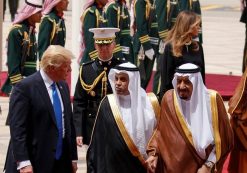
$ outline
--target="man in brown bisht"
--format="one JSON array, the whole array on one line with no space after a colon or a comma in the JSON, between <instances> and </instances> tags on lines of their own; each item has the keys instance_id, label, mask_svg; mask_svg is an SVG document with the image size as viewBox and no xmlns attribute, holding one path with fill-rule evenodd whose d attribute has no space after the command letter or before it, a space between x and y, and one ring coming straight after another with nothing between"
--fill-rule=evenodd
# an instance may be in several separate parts
<instances>
[{"instance_id":1,"label":"man in brown bisht","mask_svg":"<svg viewBox=\"0 0 247 173\"><path fill-rule=\"evenodd\" d=\"M229 173L246 173L247 171L247 125L246 127L247 121L247 86L246 82L247 78L247 69L246 69L236 89L235 90L233 97L230 99L229 104L229 108L228 112L230 113L231 117L231 124L233 129L234 135L234 147L231 153L228 169Z\"/></svg>"},{"instance_id":2,"label":"man in brown bisht","mask_svg":"<svg viewBox=\"0 0 247 173\"><path fill-rule=\"evenodd\" d=\"M208 90L203 83L199 67L190 63L179 66L172 81L174 89L166 91L161 103L161 114L157 129L150 141L147 151L149 156L146 162L150 172L163 173L209 173L213 171L221 172L225 160L233 145L233 135L225 108L221 96L216 91Z\"/></svg>"}]
</instances>

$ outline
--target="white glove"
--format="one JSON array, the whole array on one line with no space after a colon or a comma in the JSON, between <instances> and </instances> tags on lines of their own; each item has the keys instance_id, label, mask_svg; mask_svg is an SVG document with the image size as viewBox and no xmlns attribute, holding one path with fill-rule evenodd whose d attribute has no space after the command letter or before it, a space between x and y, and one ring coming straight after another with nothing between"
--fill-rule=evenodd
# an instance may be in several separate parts
<instances>
[{"instance_id":1,"label":"white glove","mask_svg":"<svg viewBox=\"0 0 247 173\"><path fill-rule=\"evenodd\" d=\"M145 50L145 54L147 57L148 58L151 60L153 60L154 54L155 54L153 49L152 48L150 49L146 51Z\"/></svg>"},{"instance_id":2,"label":"white glove","mask_svg":"<svg viewBox=\"0 0 247 173\"><path fill-rule=\"evenodd\" d=\"M159 52L160 54L164 54L165 44L165 42L161 40L159 44Z\"/></svg>"},{"instance_id":3,"label":"white glove","mask_svg":"<svg viewBox=\"0 0 247 173\"><path fill-rule=\"evenodd\" d=\"M142 44L138 53L138 59L140 60L144 60L145 58L144 50Z\"/></svg>"}]
</instances>

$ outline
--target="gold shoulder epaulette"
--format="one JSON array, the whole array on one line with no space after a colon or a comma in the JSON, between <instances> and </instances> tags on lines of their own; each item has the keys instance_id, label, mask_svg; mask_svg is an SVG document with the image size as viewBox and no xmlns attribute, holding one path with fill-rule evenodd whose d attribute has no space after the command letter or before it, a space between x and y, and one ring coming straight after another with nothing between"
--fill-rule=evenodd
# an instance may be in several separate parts
<instances>
[{"instance_id":1,"label":"gold shoulder epaulette","mask_svg":"<svg viewBox=\"0 0 247 173\"><path fill-rule=\"evenodd\" d=\"M106 13L107 11L110 6L110 5L114 4L115 4L115 1L110 1L112 2L108 2L105 6L104 8L105 10ZM116 11L117 9L118 8L114 5L113 6L113 7Z\"/></svg>"},{"instance_id":2,"label":"gold shoulder epaulette","mask_svg":"<svg viewBox=\"0 0 247 173\"><path fill-rule=\"evenodd\" d=\"M13 29L20 28L23 26L19 24L15 24L13 25L12 25L9 31L10 33ZM22 34L21 33L21 35L22 35Z\"/></svg>"},{"instance_id":3,"label":"gold shoulder epaulette","mask_svg":"<svg viewBox=\"0 0 247 173\"><path fill-rule=\"evenodd\" d=\"M114 4L113 9L117 11L118 9Z\"/></svg>"},{"instance_id":4,"label":"gold shoulder epaulette","mask_svg":"<svg viewBox=\"0 0 247 173\"><path fill-rule=\"evenodd\" d=\"M49 17L51 16L47 15L45 15L42 19L41 24L42 22L46 17L50 22L51 22L55 21Z\"/></svg>"},{"instance_id":5,"label":"gold shoulder epaulette","mask_svg":"<svg viewBox=\"0 0 247 173\"><path fill-rule=\"evenodd\" d=\"M90 7L86 9L82 14L80 18L80 19L83 24L85 16L88 12L94 13L94 11L90 8L92 7Z\"/></svg>"},{"instance_id":6,"label":"gold shoulder epaulette","mask_svg":"<svg viewBox=\"0 0 247 173\"><path fill-rule=\"evenodd\" d=\"M19 24L15 24L11 27L14 28L22 27L23 26Z\"/></svg>"},{"instance_id":7,"label":"gold shoulder epaulette","mask_svg":"<svg viewBox=\"0 0 247 173\"><path fill-rule=\"evenodd\" d=\"M94 13L95 11L91 6L89 9L89 12Z\"/></svg>"}]
</instances>

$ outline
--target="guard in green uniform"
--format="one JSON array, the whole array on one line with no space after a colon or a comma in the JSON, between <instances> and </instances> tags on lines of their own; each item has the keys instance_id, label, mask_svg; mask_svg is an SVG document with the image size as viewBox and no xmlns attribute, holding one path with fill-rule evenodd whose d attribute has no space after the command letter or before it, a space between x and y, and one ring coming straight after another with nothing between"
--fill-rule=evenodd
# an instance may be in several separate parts
<instances>
[{"instance_id":1,"label":"guard in green uniform","mask_svg":"<svg viewBox=\"0 0 247 173\"><path fill-rule=\"evenodd\" d=\"M83 13L81 17L81 21L82 25L81 30L82 35L81 42L80 58L80 62L83 63L93 60L98 57L97 56L97 51L94 46L94 44L93 33L89 32L90 27L91 28L98 28L103 27L107 25L103 8L108 1L109 0L90 0L84 7Z\"/></svg>"},{"instance_id":2,"label":"guard in green uniform","mask_svg":"<svg viewBox=\"0 0 247 173\"><path fill-rule=\"evenodd\" d=\"M63 12L68 9L67 8L69 1L67 0L45 0L44 4L44 8L42 12L44 15L39 28L38 43L39 58L41 59L44 51L48 48L49 45L58 45L65 46L66 36L66 29L64 20L63 16Z\"/></svg>"},{"instance_id":3,"label":"guard in green uniform","mask_svg":"<svg viewBox=\"0 0 247 173\"><path fill-rule=\"evenodd\" d=\"M37 0L26 0L25 4L18 14L8 35L7 42L7 59L8 73L8 77L3 86L1 90L8 95L9 95L14 85L25 77L30 75L36 72L37 50L37 45L35 37L35 24L41 21L41 17L42 3Z\"/></svg>"},{"instance_id":4,"label":"guard in green uniform","mask_svg":"<svg viewBox=\"0 0 247 173\"><path fill-rule=\"evenodd\" d=\"M116 40L116 47L114 51L114 57L118 57L124 60L134 63L133 50L132 39L130 35L130 15L128 9L126 5L126 1L124 0L114 0L116 1L112 1L107 4L106 5L104 9L105 11L107 22L107 26L110 27L115 27L120 29L120 33L117 33Z\"/></svg>"},{"instance_id":5,"label":"guard in green uniform","mask_svg":"<svg viewBox=\"0 0 247 173\"><path fill-rule=\"evenodd\" d=\"M155 3L151 0L135 0L134 3L134 25L135 23L134 28L136 28L136 31L134 35L134 51L136 60L138 65L140 69L141 79L141 85L145 90L148 84L152 73L155 57L157 57L158 53L158 44L159 40L158 35L158 27L155 9Z\"/></svg>"},{"instance_id":6,"label":"guard in green uniform","mask_svg":"<svg viewBox=\"0 0 247 173\"><path fill-rule=\"evenodd\" d=\"M124 61L119 60L113 56L113 51L115 47L115 32L119 32L119 28L93 28L89 30L94 33L95 45L98 52L99 52L97 58L89 62L85 63L80 66L80 70L78 80L76 86L74 95L73 110L73 117L75 125L77 138L77 143L79 147L83 144L89 145L90 140L92 131L96 115L99 105L102 99L108 94L112 92L109 82L107 78L109 72L111 68L123 62Z\"/></svg>"}]
</instances>

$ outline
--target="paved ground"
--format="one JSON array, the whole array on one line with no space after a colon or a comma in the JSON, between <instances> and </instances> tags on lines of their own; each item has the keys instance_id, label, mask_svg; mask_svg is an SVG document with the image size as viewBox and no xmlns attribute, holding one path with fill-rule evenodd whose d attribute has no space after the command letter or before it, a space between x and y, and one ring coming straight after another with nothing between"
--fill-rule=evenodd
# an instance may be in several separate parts
<instances>
[{"instance_id":1,"label":"paved ground","mask_svg":"<svg viewBox=\"0 0 247 173\"><path fill-rule=\"evenodd\" d=\"M244 44L244 33L245 25L239 22L240 13L239 10L239 1L233 0L221 1L223 0L201 0L202 9L203 33L204 45L203 43L206 65L206 73L214 73L227 74L231 73L235 75L241 75L242 53L243 48ZM8 98L0 97L0 105L2 108L2 113L0 116L0 173L3 167L6 152L9 139L9 132L8 127L5 126L5 121L8 111ZM67 38L66 47L71 50L71 11L68 11L65 15L66 22L67 26ZM85 149L79 149L79 173L86 172L85 165ZM3 41L1 46L5 47L5 41L10 25L10 17L7 11L5 23L4 21L3 27ZM4 51L3 54L4 59L6 59L6 51ZM6 67L3 67L3 70L6 70Z\"/></svg>"}]
</instances>

